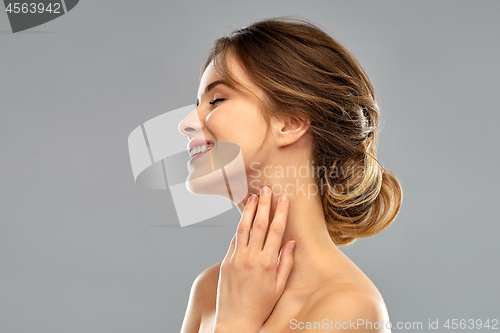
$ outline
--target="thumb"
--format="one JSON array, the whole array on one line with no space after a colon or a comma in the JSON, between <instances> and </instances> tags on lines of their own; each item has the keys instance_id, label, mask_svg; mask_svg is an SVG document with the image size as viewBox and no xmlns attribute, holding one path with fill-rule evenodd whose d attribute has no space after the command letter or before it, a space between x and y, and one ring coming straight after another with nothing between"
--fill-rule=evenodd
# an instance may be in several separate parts
<instances>
[{"instance_id":1,"label":"thumb","mask_svg":"<svg viewBox=\"0 0 500 333\"><path fill-rule=\"evenodd\" d=\"M293 266L294 262L293 255L296 241L292 239L292 241L284 245L280 255L280 261L278 265L277 272L277 287L280 292L284 290L286 283Z\"/></svg>"}]
</instances>

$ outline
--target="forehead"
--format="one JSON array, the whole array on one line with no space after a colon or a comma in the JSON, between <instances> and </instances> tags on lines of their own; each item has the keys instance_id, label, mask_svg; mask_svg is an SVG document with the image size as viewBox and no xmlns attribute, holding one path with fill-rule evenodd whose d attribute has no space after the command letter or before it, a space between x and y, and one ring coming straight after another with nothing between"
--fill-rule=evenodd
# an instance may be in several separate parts
<instances>
[{"instance_id":1,"label":"forehead","mask_svg":"<svg viewBox=\"0 0 500 333\"><path fill-rule=\"evenodd\" d=\"M198 92L198 98L200 99L206 88L211 82L222 79L219 76L216 72L214 67L213 60L207 67L204 72L200 81Z\"/></svg>"},{"instance_id":2,"label":"forehead","mask_svg":"<svg viewBox=\"0 0 500 333\"><path fill-rule=\"evenodd\" d=\"M229 56L225 57L227 64L227 68L234 79L247 88L255 94L259 96L263 95L263 91L253 82L246 72L239 63L234 56L227 55ZM206 88L209 84L215 81L223 79L217 73L214 66L213 60L207 67L204 72L200 81L198 92L198 99L201 99Z\"/></svg>"}]
</instances>

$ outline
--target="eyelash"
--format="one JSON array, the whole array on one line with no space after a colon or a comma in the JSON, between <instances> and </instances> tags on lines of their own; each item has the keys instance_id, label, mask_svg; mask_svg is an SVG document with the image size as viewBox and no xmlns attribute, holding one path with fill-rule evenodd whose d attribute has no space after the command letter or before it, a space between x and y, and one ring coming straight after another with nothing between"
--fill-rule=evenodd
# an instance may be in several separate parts
<instances>
[{"instance_id":1,"label":"eyelash","mask_svg":"<svg viewBox=\"0 0 500 333\"><path fill-rule=\"evenodd\" d=\"M209 104L214 105L218 102L224 101L226 99L222 98L217 98L219 99L214 99L214 100L209 102Z\"/></svg>"}]
</instances>

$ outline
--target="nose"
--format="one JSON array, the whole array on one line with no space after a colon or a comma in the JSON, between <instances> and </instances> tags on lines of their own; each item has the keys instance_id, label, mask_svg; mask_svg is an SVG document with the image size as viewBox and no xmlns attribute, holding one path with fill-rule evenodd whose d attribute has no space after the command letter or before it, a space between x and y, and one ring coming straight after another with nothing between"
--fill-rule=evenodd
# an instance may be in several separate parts
<instances>
[{"instance_id":1,"label":"nose","mask_svg":"<svg viewBox=\"0 0 500 333\"><path fill-rule=\"evenodd\" d=\"M200 119L198 115L197 109L196 108L191 112L190 112L188 116L181 121L178 126L178 130L188 139L193 138L195 134L196 133L201 130L202 126L201 127Z\"/></svg>"}]
</instances>

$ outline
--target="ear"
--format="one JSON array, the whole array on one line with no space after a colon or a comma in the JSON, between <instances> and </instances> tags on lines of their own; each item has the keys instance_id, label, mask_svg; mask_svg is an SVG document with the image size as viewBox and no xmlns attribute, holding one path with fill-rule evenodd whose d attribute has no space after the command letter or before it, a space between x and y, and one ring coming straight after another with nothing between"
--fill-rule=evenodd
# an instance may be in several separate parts
<instances>
[{"instance_id":1,"label":"ear","mask_svg":"<svg viewBox=\"0 0 500 333\"><path fill-rule=\"evenodd\" d=\"M311 123L310 119L295 117L297 116L282 116L278 117L274 117L271 121L271 125L274 138L279 147L283 147L294 143L300 139L304 135L305 135L309 128Z\"/></svg>"}]
</instances>

